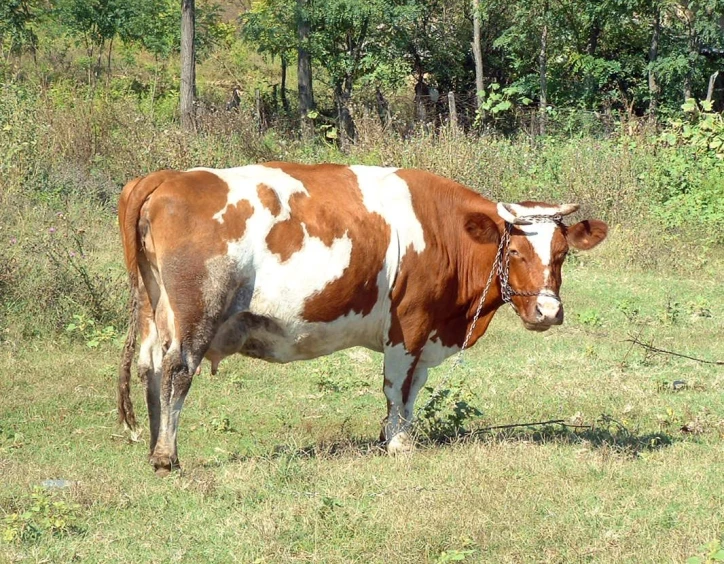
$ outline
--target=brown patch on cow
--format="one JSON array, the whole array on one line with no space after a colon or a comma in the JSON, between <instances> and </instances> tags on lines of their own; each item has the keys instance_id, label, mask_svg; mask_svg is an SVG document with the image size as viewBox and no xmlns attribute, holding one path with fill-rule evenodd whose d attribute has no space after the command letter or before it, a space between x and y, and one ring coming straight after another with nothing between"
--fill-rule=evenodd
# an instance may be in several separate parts
<instances>
[{"instance_id":1,"label":"brown patch on cow","mask_svg":"<svg viewBox=\"0 0 724 564\"><path fill-rule=\"evenodd\" d=\"M274 224L267 235L266 242L268 248L270 252L279 256L282 262L289 260L294 254L301 250L304 240L304 231L301 223L296 217L292 217L287 220Z\"/></svg>"},{"instance_id":2,"label":"brown patch on cow","mask_svg":"<svg viewBox=\"0 0 724 564\"><path fill-rule=\"evenodd\" d=\"M349 264L341 276L305 302L302 316L308 322L330 322L351 313L366 315L371 312L379 297L377 278L384 266L385 257L391 235L391 228L379 214L369 212L363 203L363 198L355 174L347 167L339 165L327 165L311 166L283 163L271 163L266 166L279 168L303 184L308 193L294 193L289 202L292 216L299 224L295 224L291 221L279 223L279 232L270 231L267 242L271 251L288 258L300 249L299 232L302 225L309 236L320 239L328 248L337 240L346 236L352 241L352 247Z\"/></svg>"},{"instance_id":3,"label":"brown patch on cow","mask_svg":"<svg viewBox=\"0 0 724 564\"><path fill-rule=\"evenodd\" d=\"M281 203L275 191L271 187L261 182L257 187L257 194L262 205L275 217L279 215L281 211Z\"/></svg>"},{"instance_id":4,"label":"brown patch on cow","mask_svg":"<svg viewBox=\"0 0 724 564\"><path fill-rule=\"evenodd\" d=\"M253 215L254 210L251 204L248 200L241 200L234 205L229 205L224 212L222 216L223 225L226 229L225 238L227 242L241 239L245 233L247 220Z\"/></svg>"}]
</instances>

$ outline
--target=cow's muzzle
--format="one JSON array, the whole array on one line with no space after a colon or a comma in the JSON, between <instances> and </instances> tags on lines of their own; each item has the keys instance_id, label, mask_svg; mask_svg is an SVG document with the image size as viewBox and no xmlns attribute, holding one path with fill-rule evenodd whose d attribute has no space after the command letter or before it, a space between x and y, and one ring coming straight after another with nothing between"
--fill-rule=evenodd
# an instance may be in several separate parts
<instances>
[{"instance_id":1,"label":"cow's muzzle","mask_svg":"<svg viewBox=\"0 0 724 564\"><path fill-rule=\"evenodd\" d=\"M528 315L521 317L525 327L530 330L539 331L544 331L555 325L562 325L564 317L563 307L559 298L555 295L542 294L532 303L528 309Z\"/></svg>"}]
</instances>

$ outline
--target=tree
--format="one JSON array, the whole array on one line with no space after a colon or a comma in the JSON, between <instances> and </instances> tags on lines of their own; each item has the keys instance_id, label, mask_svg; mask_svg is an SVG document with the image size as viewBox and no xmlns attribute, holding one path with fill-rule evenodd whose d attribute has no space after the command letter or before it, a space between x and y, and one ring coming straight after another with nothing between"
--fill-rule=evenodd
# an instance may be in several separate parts
<instances>
[{"instance_id":1,"label":"tree","mask_svg":"<svg viewBox=\"0 0 724 564\"><path fill-rule=\"evenodd\" d=\"M183 129L190 131L195 129L195 114L194 110L195 90L195 16L195 0L182 0L181 31L181 78L180 101L181 123Z\"/></svg>"},{"instance_id":2,"label":"tree","mask_svg":"<svg viewBox=\"0 0 724 564\"><path fill-rule=\"evenodd\" d=\"M35 0L6 0L0 4L0 56L5 50L10 54L19 54L28 48L35 55L38 38L32 26L38 16L39 8Z\"/></svg>"},{"instance_id":3,"label":"tree","mask_svg":"<svg viewBox=\"0 0 724 564\"><path fill-rule=\"evenodd\" d=\"M114 38L125 25L132 13L131 5L124 0L56 0L55 12L59 20L70 35L77 38L84 44L89 61L88 70L89 83L100 75L105 45L108 44L107 61L107 69L110 74L111 57Z\"/></svg>"}]
</instances>

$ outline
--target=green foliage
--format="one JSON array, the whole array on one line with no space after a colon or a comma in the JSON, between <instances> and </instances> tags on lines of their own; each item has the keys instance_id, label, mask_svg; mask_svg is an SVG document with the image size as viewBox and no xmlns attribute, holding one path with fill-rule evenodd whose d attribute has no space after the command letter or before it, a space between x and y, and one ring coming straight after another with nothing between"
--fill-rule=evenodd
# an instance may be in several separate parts
<instances>
[{"instance_id":1,"label":"green foliage","mask_svg":"<svg viewBox=\"0 0 724 564\"><path fill-rule=\"evenodd\" d=\"M450 562L459 562L464 560L468 557L476 553L476 550L470 549L465 550L449 550L443 551L440 555L436 560L436 564L442 564Z\"/></svg>"},{"instance_id":2,"label":"green foliage","mask_svg":"<svg viewBox=\"0 0 724 564\"><path fill-rule=\"evenodd\" d=\"M19 508L16 512L10 513L3 518L2 540L7 543L28 543L37 542L43 537L47 536L60 537L82 533L85 528L81 525L80 512L80 506L75 503L68 503L63 500L59 500L42 488L36 487L29 499L25 499L18 502Z\"/></svg>"},{"instance_id":3,"label":"green foliage","mask_svg":"<svg viewBox=\"0 0 724 564\"><path fill-rule=\"evenodd\" d=\"M38 44L38 38L35 28L40 11L40 4L38 0L4 0L0 5L0 59L4 53L18 54L26 50L34 51Z\"/></svg>"},{"instance_id":4,"label":"green foliage","mask_svg":"<svg viewBox=\"0 0 724 564\"><path fill-rule=\"evenodd\" d=\"M685 564L715 564L720 562L724 562L724 548L720 540L714 540L700 547L701 556L694 556L687 559Z\"/></svg>"},{"instance_id":5,"label":"green foliage","mask_svg":"<svg viewBox=\"0 0 724 564\"><path fill-rule=\"evenodd\" d=\"M24 435L21 433L7 426L0 426L0 454L6 455L12 451L21 448L25 443Z\"/></svg>"},{"instance_id":6,"label":"green foliage","mask_svg":"<svg viewBox=\"0 0 724 564\"><path fill-rule=\"evenodd\" d=\"M443 387L434 388L429 386L424 388L430 395L427 400L418 410L416 417L416 428L426 437L434 441L445 441L464 434L468 431L465 426L474 419L482 416L483 412L472 404L476 398L464 381L452 384L448 384Z\"/></svg>"},{"instance_id":7,"label":"green foliage","mask_svg":"<svg viewBox=\"0 0 724 564\"><path fill-rule=\"evenodd\" d=\"M578 320L582 325L594 328L602 326L603 320L600 314L597 310L592 309L588 309L577 313L576 316Z\"/></svg>"},{"instance_id":8,"label":"green foliage","mask_svg":"<svg viewBox=\"0 0 724 564\"><path fill-rule=\"evenodd\" d=\"M666 226L676 228L690 227L707 242L718 243L724 240L724 120L721 115L711 111L711 104L702 103L702 110L691 98L682 107L686 114L686 119L672 119L659 139L664 146L654 172L654 180L662 201L657 213Z\"/></svg>"},{"instance_id":9,"label":"green foliage","mask_svg":"<svg viewBox=\"0 0 724 564\"><path fill-rule=\"evenodd\" d=\"M65 328L66 333L72 336L76 336L85 343L88 348L97 348L103 343L118 342L119 336L117 330L111 325L103 327L102 329L97 328L95 320L82 314L73 314L73 322L69 323Z\"/></svg>"},{"instance_id":10,"label":"green foliage","mask_svg":"<svg viewBox=\"0 0 724 564\"><path fill-rule=\"evenodd\" d=\"M659 320L664 324L669 325L676 325L682 320L682 316L684 312L683 308L678 301L670 297L668 297L665 305L659 316Z\"/></svg>"}]
</instances>

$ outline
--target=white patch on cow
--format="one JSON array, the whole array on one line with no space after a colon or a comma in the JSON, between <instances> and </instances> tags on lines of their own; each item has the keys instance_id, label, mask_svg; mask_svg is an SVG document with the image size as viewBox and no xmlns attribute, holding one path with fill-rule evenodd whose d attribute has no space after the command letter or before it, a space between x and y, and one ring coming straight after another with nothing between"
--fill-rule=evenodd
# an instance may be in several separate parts
<instances>
[{"instance_id":1,"label":"white patch on cow","mask_svg":"<svg viewBox=\"0 0 724 564\"><path fill-rule=\"evenodd\" d=\"M558 226L554 223L545 223L536 223L529 225L517 225L516 227L525 233L529 242L530 242L544 267L550 266L553 236Z\"/></svg>"},{"instance_id":2,"label":"white patch on cow","mask_svg":"<svg viewBox=\"0 0 724 564\"><path fill-rule=\"evenodd\" d=\"M266 247L262 249L258 248L255 255L259 263L256 272L256 281L250 309L272 315L281 319L292 317L300 317L305 301L314 294L321 291L331 282L341 277L350 263L352 247L352 242L347 234L333 241L329 247L320 239L309 235L305 226L303 226L304 236L302 248L283 263L279 256L270 252ZM283 296L283 304L279 301Z\"/></svg>"},{"instance_id":3,"label":"white patch on cow","mask_svg":"<svg viewBox=\"0 0 724 564\"><path fill-rule=\"evenodd\" d=\"M258 185L265 184L274 190L282 205L282 209L276 221L286 220L289 216L290 210L289 200L294 193L309 194L302 182L294 178L280 169L261 165L248 165L248 166L226 169L196 168L190 170L201 170L213 173L224 181L230 187L226 205L214 215L214 219L223 224L223 216L226 212L228 207L236 205L240 201L244 199L259 203L256 191ZM259 211L259 207L255 206L255 210Z\"/></svg>"},{"instance_id":4,"label":"white patch on cow","mask_svg":"<svg viewBox=\"0 0 724 564\"><path fill-rule=\"evenodd\" d=\"M370 212L380 214L397 234L400 249L403 253L410 245L415 252L421 253L425 248L425 240L422 226L414 211L410 191L406 182L394 173L399 169L388 167L389 168L355 165L350 167L357 177L359 186L363 196L364 205Z\"/></svg>"}]
</instances>

